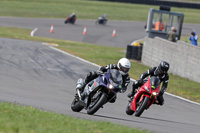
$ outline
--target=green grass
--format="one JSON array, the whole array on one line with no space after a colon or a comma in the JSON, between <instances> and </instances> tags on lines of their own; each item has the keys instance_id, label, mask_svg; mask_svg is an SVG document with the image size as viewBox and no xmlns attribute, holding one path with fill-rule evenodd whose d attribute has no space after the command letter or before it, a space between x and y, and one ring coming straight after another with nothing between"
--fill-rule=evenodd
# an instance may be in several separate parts
<instances>
[{"instance_id":1,"label":"green grass","mask_svg":"<svg viewBox=\"0 0 200 133\"><path fill-rule=\"evenodd\" d=\"M1 115L0 124L0 133L147 133L147 131L134 129L132 128L119 125L108 122L88 121L67 116L63 114L57 114L52 112L48 112L41 110L36 109L28 106L20 106L15 104L7 103L1 103L0 106L0 117Z\"/></svg>"},{"instance_id":2,"label":"green grass","mask_svg":"<svg viewBox=\"0 0 200 133\"><path fill-rule=\"evenodd\" d=\"M96 19L101 15L105 13L107 14L109 20L122 20L147 21L147 19L149 8L159 9L159 6L157 6L137 4L110 2L104 2L88 0L1 0L0 3L1 6L0 11L0 16L4 16L27 17L36 17L57 18L61 18L65 19L68 15L74 12L77 14L77 18L80 19ZM171 11L176 12L184 13L184 23L200 23L200 19L197 18L199 18L200 10L196 9L189 9L183 8L171 7Z\"/></svg>"}]
</instances>

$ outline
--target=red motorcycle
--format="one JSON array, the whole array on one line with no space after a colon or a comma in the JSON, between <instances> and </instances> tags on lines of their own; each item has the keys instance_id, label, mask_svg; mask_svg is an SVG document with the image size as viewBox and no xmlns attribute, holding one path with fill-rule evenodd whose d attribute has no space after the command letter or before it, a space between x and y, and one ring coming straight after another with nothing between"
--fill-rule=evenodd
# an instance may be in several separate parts
<instances>
[{"instance_id":1,"label":"red motorcycle","mask_svg":"<svg viewBox=\"0 0 200 133\"><path fill-rule=\"evenodd\" d=\"M65 21L65 24L69 23L74 24L76 20L76 17L67 17Z\"/></svg>"},{"instance_id":2,"label":"red motorcycle","mask_svg":"<svg viewBox=\"0 0 200 133\"><path fill-rule=\"evenodd\" d=\"M129 115L133 115L133 114L138 117L142 114L144 110L149 108L156 100L158 95L159 95L160 91L160 86L161 82L158 76L152 76L148 78L146 82L142 85L134 96L135 97L131 97L128 104L126 108L126 113Z\"/></svg>"}]
</instances>

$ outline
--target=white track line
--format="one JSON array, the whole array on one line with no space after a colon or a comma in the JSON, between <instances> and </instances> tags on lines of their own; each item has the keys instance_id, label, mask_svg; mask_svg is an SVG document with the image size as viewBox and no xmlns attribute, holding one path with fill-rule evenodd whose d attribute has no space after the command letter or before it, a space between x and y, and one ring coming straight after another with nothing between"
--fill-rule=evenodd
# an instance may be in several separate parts
<instances>
[{"instance_id":1,"label":"white track line","mask_svg":"<svg viewBox=\"0 0 200 133\"><path fill-rule=\"evenodd\" d=\"M39 29L38 28L34 28L36 29L32 30L30 35L33 37L35 32Z\"/></svg>"},{"instance_id":2,"label":"white track line","mask_svg":"<svg viewBox=\"0 0 200 133\"><path fill-rule=\"evenodd\" d=\"M62 53L67 55L78 59L84 62L88 63L97 67L101 67L100 66L94 63L93 63L81 58L74 55L73 55L61 50L51 46L48 46L51 48Z\"/></svg>"},{"instance_id":3,"label":"white track line","mask_svg":"<svg viewBox=\"0 0 200 133\"><path fill-rule=\"evenodd\" d=\"M179 96L177 96L173 94L166 92L164 93L171 96L172 96L185 101L189 102L193 104L200 105L200 103L195 102L184 98Z\"/></svg>"},{"instance_id":4,"label":"white track line","mask_svg":"<svg viewBox=\"0 0 200 133\"><path fill-rule=\"evenodd\" d=\"M78 59L82 61L90 64L95 66L100 67L100 66L96 64L81 58L73 55L61 50L51 46L48 46L51 48L62 53L67 55ZM185 101L189 102L193 104L200 105L200 103L199 103L192 101L189 100L181 97L179 96L177 96L167 92L164 93L171 96L172 96ZM136 80L131 78L132 81L134 81Z\"/></svg>"}]
</instances>

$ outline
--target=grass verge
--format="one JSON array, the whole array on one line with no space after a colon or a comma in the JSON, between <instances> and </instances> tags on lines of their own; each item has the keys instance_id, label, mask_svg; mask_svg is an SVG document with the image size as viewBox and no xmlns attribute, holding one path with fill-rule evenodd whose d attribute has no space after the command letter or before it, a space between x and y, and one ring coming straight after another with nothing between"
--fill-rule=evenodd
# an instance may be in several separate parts
<instances>
[{"instance_id":1,"label":"grass verge","mask_svg":"<svg viewBox=\"0 0 200 133\"><path fill-rule=\"evenodd\" d=\"M1 115L0 124L0 132L3 133L149 133L148 131L135 129L124 126L119 125L108 122L88 121L67 116L63 114L57 114L52 112L48 112L40 110L27 106L20 106L15 104L7 103L1 103L0 106L0 117Z\"/></svg>"},{"instance_id":2,"label":"grass verge","mask_svg":"<svg viewBox=\"0 0 200 133\"><path fill-rule=\"evenodd\" d=\"M27 17L32 17L55 18L61 18L65 19L68 16L73 12L77 13L77 18L80 19L96 19L100 16L105 13L107 14L108 20L124 20L145 21L146 23L148 14L149 8L159 9L159 6L146 5L138 4L123 3L113 2L107 2L91 0L37 0L1 0L0 3L1 6L0 11L0 16L4 16ZM200 14L200 10L196 9L192 9L182 8L171 7L171 11L173 12L177 12L185 14L184 19L184 23L200 23L199 14Z\"/></svg>"}]
</instances>

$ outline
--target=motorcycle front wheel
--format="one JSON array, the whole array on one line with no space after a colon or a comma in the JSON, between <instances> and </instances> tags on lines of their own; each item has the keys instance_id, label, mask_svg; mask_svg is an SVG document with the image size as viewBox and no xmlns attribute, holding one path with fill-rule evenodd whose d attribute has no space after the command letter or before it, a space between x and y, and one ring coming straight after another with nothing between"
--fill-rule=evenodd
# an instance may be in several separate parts
<instances>
[{"instance_id":1,"label":"motorcycle front wheel","mask_svg":"<svg viewBox=\"0 0 200 133\"><path fill-rule=\"evenodd\" d=\"M148 103L150 99L150 98L145 96L143 100L139 103L138 104L135 112L135 116L139 117L147 107Z\"/></svg>"},{"instance_id":2,"label":"motorcycle front wheel","mask_svg":"<svg viewBox=\"0 0 200 133\"><path fill-rule=\"evenodd\" d=\"M107 21L103 21L103 23L101 24L106 25Z\"/></svg>"},{"instance_id":3,"label":"motorcycle front wheel","mask_svg":"<svg viewBox=\"0 0 200 133\"><path fill-rule=\"evenodd\" d=\"M73 24L76 22L74 21L69 22L72 24Z\"/></svg>"},{"instance_id":4,"label":"motorcycle front wheel","mask_svg":"<svg viewBox=\"0 0 200 133\"><path fill-rule=\"evenodd\" d=\"M71 104L71 109L75 112L80 112L84 107L80 105L79 106L79 101L77 97L75 97Z\"/></svg>"},{"instance_id":5,"label":"motorcycle front wheel","mask_svg":"<svg viewBox=\"0 0 200 133\"><path fill-rule=\"evenodd\" d=\"M91 115L98 111L104 104L107 100L107 95L104 93L99 94L93 101L92 100L88 107L87 112L90 116Z\"/></svg>"}]
</instances>

